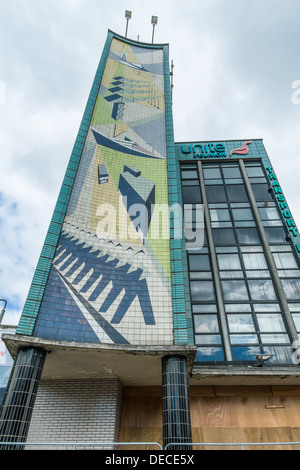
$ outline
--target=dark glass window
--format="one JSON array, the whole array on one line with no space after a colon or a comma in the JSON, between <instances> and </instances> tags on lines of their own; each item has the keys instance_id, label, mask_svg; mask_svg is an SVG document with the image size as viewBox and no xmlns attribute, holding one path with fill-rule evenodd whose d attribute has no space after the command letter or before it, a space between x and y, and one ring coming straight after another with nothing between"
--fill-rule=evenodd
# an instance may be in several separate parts
<instances>
[{"instance_id":1,"label":"dark glass window","mask_svg":"<svg viewBox=\"0 0 300 470\"><path fill-rule=\"evenodd\" d=\"M239 244L259 244L260 240L258 232L256 228L237 228L236 231L237 239Z\"/></svg>"},{"instance_id":2,"label":"dark glass window","mask_svg":"<svg viewBox=\"0 0 300 470\"><path fill-rule=\"evenodd\" d=\"M233 229L223 228L221 229L213 229L213 236L215 244L216 245L229 245L236 244L235 236L234 231Z\"/></svg>"},{"instance_id":3,"label":"dark glass window","mask_svg":"<svg viewBox=\"0 0 300 470\"><path fill-rule=\"evenodd\" d=\"M189 266L191 271L208 271L211 269L210 264L209 255L203 254L190 254L189 257Z\"/></svg>"},{"instance_id":4,"label":"dark glass window","mask_svg":"<svg viewBox=\"0 0 300 470\"><path fill-rule=\"evenodd\" d=\"M273 200L272 195L269 191L269 188L267 184L252 184L252 190L256 201L271 201Z\"/></svg>"},{"instance_id":5,"label":"dark glass window","mask_svg":"<svg viewBox=\"0 0 300 470\"><path fill-rule=\"evenodd\" d=\"M226 195L225 191L224 186L220 185L215 185L217 186L206 186L206 191L207 199L208 203L218 202L222 202L226 201Z\"/></svg>"},{"instance_id":6,"label":"dark glass window","mask_svg":"<svg viewBox=\"0 0 300 470\"><path fill-rule=\"evenodd\" d=\"M265 227L265 232L267 237L270 244L275 243L282 243L286 242L286 233L284 228L282 227Z\"/></svg>"},{"instance_id":7,"label":"dark glass window","mask_svg":"<svg viewBox=\"0 0 300 470\"><path fill-rule=\"evenodd\" d=\"M192 301L199 302L203 301L204 302L210 301L214 301L215 297L214 286L212 281L191 281L190 283L191 289L191 293Z\"/></svg>"},{"instance_id":8,"label":"dark glass window","mask_svg":"<svg viewBox=\"0 0 300 470\"><path fill-rule=\"evenodd\" d=\"M183 204L202 203L202 199L201 195L200 188L199 186L184 186L186 187L182 187L182 194Z\"/></svg>"},{"instance_id":9,"label":"dark glass window","mask_svg":"<svg viewBox=\"0 0 300 470\"><path fill-rule=\"evenodd\" d=\"M187 170L182 170L181 173L181 178L184 179L198 179L198 174L197 169L193 170L194 169L191 169Z\"/></svg>"},{"instance_id":10,"label":"dark glass window","mask_svg":"<svg viewBox=\"0 0 300 470\"><path fill-rule=\"evenodd\" d=\"M227 185L226 188L229 202L241 202L248 201L248 198L246 190L244 186L245 185Z\"/></svg>"}]
</instances>

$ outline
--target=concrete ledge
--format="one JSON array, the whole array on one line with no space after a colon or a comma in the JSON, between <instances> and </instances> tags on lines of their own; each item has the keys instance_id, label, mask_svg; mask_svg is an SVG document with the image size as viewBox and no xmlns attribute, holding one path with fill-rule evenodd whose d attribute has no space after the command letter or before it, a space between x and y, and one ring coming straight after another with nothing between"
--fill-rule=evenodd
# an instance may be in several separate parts
<instances>
[{"instance_id":1,"label":"concrete ledge","mask_svg":"<svg viewBox=\"0 0 300 470\"><path fill-rule=\"evenodd\" d=\"M114 345L56 341L20 335L3 335L2 337L11 355L15 357L19 348L27 346L44 348L48 352L41 380L62 379L103 378L120 378L124 386L138 386L161 385L161 360L163 356L176 354L183 355L187 358L189 374L191 374L197 347L192 346L150 346Z\"/></svg>"},{"instance_id":2,"label":"concrete ledge","mask_svg":"<svg viewBox=\"0 0 300 470\"><path fill-rule=\"evenodd\" d=\"M300 366L268 366L258 367L254 365L248 366L229 365L223 366L204 366L202 367L197 365L193 369L192 375L189 384L202 386L209 385L228 385L233 386L248 385L252 386L261 385L280 385L284 386L289 385L300 385Z\"/></svg>"}]
</instances>

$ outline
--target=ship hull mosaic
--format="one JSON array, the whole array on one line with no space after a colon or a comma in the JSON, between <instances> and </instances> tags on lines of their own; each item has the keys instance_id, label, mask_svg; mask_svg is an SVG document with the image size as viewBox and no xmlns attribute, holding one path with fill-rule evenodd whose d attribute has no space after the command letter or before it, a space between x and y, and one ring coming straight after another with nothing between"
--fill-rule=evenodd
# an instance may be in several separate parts
<instances>
[{"instance_id":1,"label":"ship hull mosaic","mask_svg":"<svg viewBox=\"0 0 300 470\"><path fill-rule=\"evenodd\" d=\"M168 204L168 186L164 86L164 59L163 48L140 47L115 38L111 44L93 114L52 265L34 330L34 336L67 341L115 344L135 344L164 345L173 343L170 259L170 239L159 234L169 232L169 219L160 217L160 207Z\"/></svg>"}]
</instances>

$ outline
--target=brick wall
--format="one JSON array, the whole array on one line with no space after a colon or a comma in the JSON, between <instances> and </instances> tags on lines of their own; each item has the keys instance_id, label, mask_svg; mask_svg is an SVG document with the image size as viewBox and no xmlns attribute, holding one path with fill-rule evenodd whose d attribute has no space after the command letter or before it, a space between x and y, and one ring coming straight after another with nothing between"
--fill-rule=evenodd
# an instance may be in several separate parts
<instances>
[{"instance_id":1,"label":"brick wall","mask_svg":"<svg viewBox=\"0 0 300 470\"><path fill-rule=\"evenodd\" d=\"M41 382L36 401L30 426L27 442L34 443L97 442L118 442L119 437L122 399L122 385L118 379L97 380L61 380ZM33 449L54 449L54 446L34 446ZM78 449L85 449L81 445ZM32 449L29 445L26 449ZM61 445L58 449L64 449Z\"/></svg>"}]
</instances>

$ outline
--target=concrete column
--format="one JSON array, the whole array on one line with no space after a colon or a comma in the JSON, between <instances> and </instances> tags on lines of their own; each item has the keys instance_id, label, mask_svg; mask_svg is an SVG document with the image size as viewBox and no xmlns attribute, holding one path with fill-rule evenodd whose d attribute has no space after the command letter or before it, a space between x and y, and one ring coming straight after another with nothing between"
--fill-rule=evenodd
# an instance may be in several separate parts
<instances>
[{"instance_id":1,"label":"concrete column","mask_svg":"<svg viewBox=\"0 0 300 470\"><path fill-rule=\"evenodd\" d=\"M13 366L1 409L0 422L0 442L26 442L27 435L40 380L47 352L43 349L35 347L23 347L19 350ZM0 446L0 450L22 450L25 446L4 444Z\"/></svg>"},{"instance_id":2,"label":"concrete column","mask_svg":"<svg viewBox=\"0 0 300 470\"><path fill-rule=\"evenodd\" d=\"M170 355L162 358L162 405L163 427L163 447L172 442L181 443L192 443L192 437L190 415L189 392L187 361L186 357L181 355ZM178 446L170 446L167 450L192 450L192 446L187 446L182 445Z\"/></svg>"}]
</instances>

